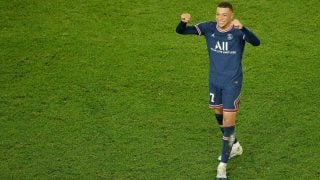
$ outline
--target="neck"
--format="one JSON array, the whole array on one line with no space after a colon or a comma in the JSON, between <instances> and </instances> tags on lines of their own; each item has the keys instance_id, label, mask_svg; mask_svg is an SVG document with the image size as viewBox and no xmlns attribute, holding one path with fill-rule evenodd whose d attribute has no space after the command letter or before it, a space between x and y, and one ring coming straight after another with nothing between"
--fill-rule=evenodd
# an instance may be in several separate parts
<instances>
[{"instance_id":1,"label":"neck","mask_svg":"<svg viewBox=\"0 0 320 180\"><path fill-rule=\"evenodd\" d=\"M226 32L232 29L233 25L232 27L232 23L229 23L229 24L223 27L221 27L217 25L217 29L222 32Z\"/></svg>"}]
</instances>

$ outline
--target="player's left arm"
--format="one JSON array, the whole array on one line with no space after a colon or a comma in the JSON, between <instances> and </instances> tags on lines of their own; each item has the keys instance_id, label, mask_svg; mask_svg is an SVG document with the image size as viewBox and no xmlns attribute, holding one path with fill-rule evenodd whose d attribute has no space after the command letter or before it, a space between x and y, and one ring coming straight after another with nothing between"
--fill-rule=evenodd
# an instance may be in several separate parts
<instances>
[{"instance_id":1,"label":"player's left arm","mask_svg":"<svg viewBox=\"0 0 320 180\"><path fill-rule=\"evenodd\" d=\"M232 23L234 27L235 28L239 29L243 32L244 36L244 40L247 42L248 42L254 46L258 46L260 45L260 41L259 39L254 33L244 26L243 25L239 20L236 19L232 21Z\"/></svg>"}]
</instances>

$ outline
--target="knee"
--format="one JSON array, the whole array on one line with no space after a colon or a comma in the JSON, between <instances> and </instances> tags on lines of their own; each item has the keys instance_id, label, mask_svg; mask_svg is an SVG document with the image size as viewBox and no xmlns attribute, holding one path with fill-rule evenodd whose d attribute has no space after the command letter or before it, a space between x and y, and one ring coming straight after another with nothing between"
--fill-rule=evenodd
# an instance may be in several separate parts
<instances>
[{"instance_id":1,"label":"knee","mask_svg":"<svg viewBox=\"0 0 320 180\"><path fill-rule=\"evenodd\" d=\"M234 126L235 125L236 117L236 112L224 112L223 117L223 126L226 127Z\"/></svg>"},{"instance_id":2,"label":"knee","mask_svg":"<svg viewBox=\"0 0 320 180\"><path fill-rule=\"evenodd\" d=\"M218 107L213 109L216 115L217 114L221 114L222 116L223 112L223 108L222 107Z\"/></svg>"}]
</instances>

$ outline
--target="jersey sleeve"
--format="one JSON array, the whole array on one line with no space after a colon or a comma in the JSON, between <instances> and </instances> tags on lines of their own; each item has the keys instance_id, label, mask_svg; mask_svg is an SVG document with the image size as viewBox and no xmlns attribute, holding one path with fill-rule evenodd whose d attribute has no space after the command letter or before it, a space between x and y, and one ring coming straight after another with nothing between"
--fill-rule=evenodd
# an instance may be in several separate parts
<instances>
[{"instance_id":1,"label":"jersey sleeve","mask_svg":"<svg viewBox=\"0 0 320 180\"><path fill-rule=\"evenodd\" d=\"M254 46L258 46L260 45L260 41L258 37L251 31L246 27L243 27L241 30L243 34L243 39L247 42L253 45Z\"/></svg>"},{"instance_id":2,"label":"jersey sleeve","mask_svg":"<svg viewBox=\"0 0 320 180\"><path fill-rule=\"evenodd\" d=\"M180 21L181 22L177 25L176 30L176 32L179 34L193 34L197 35L197 31L195 27L193 26L187 26L187 23Z\"/></svg>"},{"instance_id":3,"label":"jersey sleeve","mask_svg":"<svg viewBox=\"0 0 320 180\"><path fill-rule=\"evenodd\" d=\"M195 27L198 33L198 35L205 35L209 30L209 23L208 22L204 22L202 23L196 24Z\"/></svg>"},{"instance_id":4,"label":"jersey sleeve","mask_svg":"<svg viewBox=\"0 0 320 180\"><path fill-rule=\"evenodd\" d=\"M188 34L201 35L205 35L208 30L207 31L208 27L207 29L208 26L207 23L200 23L195 25L189 26L186 25L188 24L181 21L176 28L176 32L179 34Z\"/></svg>"}]
</instances>

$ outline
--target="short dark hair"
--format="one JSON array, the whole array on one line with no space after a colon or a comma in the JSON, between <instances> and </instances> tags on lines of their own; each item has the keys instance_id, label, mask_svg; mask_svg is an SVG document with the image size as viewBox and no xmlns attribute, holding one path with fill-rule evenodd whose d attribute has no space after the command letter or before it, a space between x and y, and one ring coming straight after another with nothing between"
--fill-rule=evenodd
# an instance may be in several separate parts
<instances>
[{"instance_id":1,"label":"short dark hair","mask_svg":"<svg viewBox=\"0 0 320 180\"><path fill-rule=\"evenodd\" d=\"M217 7L222 8L229 8L233 13L233 8L231 3L227 2L222 2L220 3L219 3Z\"/></svg>"}]
</instances>

